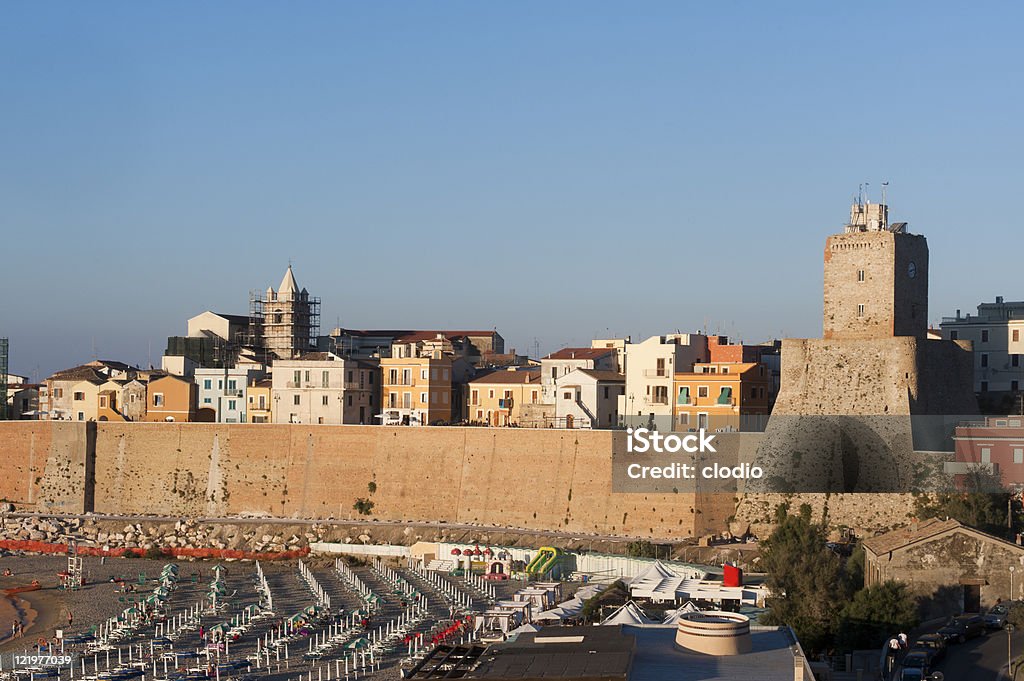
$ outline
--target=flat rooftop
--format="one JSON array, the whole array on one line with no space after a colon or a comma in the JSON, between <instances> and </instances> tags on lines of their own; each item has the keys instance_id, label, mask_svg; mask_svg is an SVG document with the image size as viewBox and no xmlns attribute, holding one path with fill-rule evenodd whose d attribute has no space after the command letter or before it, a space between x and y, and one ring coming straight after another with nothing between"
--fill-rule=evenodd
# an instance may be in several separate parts
<instances>
[{"instance_id":1,"label":"flat rooftop","mask_svg":"<svg viewBox=\"0 0 1024 681\"><path fill-rule=\"evenodd\" d=\"M741 655L720 657L688 652L674 644L677 627L660 625L636 626L623 625L611 627L547 627L534 634L521 634L516 640L488 648L479 658L480 664L464 674L466 678L500 681L568 680L579 681L616 680L631 681L793 681L795 642L786 629L771 627L751 627L751 652Z\"/></svg>"},{"instance_id":2,"label":"flat rooftop","mask_svg":"<svg viewBox=\"0 0 1024 681\"><path fill-rule=\"evenodd\" d=\"M751 652L739 655L719 657L689 652L675 645L676 626L656 626L634 627L625 625L623 631L636 637L636 646L629 681L717 681L793 681L795 645L787 630L773 627L751 627Z\"/></svg>"}]
</instances>

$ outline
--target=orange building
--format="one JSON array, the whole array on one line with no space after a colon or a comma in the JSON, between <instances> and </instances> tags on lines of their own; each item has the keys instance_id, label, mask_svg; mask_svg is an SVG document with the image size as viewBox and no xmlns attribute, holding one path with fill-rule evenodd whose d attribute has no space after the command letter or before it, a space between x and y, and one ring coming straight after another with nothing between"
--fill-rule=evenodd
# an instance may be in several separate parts
<instances>
[{"instance_id":1,"label":"orange building","mask_svg":"<svg viewBox=\"0 0 1024 681\"><path fill-rule=\"evenodd\" d=\"M726 430L747 430L760 429L770 412L770 374L764 365L757 363L696 363L693 372L676 373L673 380L674 394L673 419L675 430L687 431L703 429L711 431Z\"/></svg>"},{"instance_id":2,"label":"orange building","mask_svg":"<svg viewBox=\"0 0 1024 681\"><path fill-rule=\"evenodd\" d=\"M382 379L381 395L384 425L428 425L451 422L453 401L452 378L452 358L438 353L434 356L393 357L379 360Z\"/></svg>"},{"instance_id":3,"label":"orange building","mask_svg":"<svg viewBox=\"0 0 1024 681\"><path fill-rule=\"evenodd\" d=\"M187 422L196 420L198 397L198 386L193 382L174 375L166 375L161 377L155 377L148 383L146 421L153 422Z\"/></svg>"}]
</instances>

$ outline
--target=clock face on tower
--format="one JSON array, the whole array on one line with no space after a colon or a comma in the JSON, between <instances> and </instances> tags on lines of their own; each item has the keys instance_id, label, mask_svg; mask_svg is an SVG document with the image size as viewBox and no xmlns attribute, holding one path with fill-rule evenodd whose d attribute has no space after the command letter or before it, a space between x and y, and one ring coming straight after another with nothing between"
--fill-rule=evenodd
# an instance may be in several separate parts
<instances>
[{"instance_id":1,"label":"clock face on tower","mask_svg":"<svg viewBox=\"0 0 1024 681\"><path fill-rule=\"evenodd\" d=\"M911 261L908 266L907 275L912 279L916 277L917 273L917 267L915 262Z\"/></svg>"}]
</instances>

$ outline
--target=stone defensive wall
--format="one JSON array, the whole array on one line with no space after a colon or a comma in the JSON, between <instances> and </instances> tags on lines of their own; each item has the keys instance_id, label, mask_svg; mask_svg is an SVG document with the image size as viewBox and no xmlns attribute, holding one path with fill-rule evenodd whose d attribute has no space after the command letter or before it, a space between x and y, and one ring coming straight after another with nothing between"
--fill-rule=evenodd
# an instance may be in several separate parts
<instances>
[{"instance_id":1,"label":"stone defensive wall","mask_svg":"<svg viewBox=\"0 0 1024 681\"><path fill-rule=\"evenodd\" d=\"M736 495L700 493L612 493L612 445L618 434L607 431L430 427L328 426L277 424L82 423L0 422L0 498L23 510L53 513L155 514L177 517L218 517L254 513L286 518L436 521L676 540L723 530L736 511ZM365 517L352 508L359 498L372 502L372 515Z\"/></svg>"}]
</instances>

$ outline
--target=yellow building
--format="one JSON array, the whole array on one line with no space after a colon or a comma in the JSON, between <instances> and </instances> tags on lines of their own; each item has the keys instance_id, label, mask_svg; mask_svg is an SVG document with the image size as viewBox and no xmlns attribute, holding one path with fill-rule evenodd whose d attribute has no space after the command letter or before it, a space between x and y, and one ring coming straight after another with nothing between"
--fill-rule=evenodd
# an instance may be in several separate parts
<instances>
[{"instance_id":1,"label":"yellow building","mask_svg":"<svg viewBox=\"0 0 1024 681\"><path fill-rule=\"evenodd\" d=\"M523 405L541 403L541 379L539 370L532 371L509 369L495 371L470 381L468 385L467 413L470 423L494 426L521 425Z\"/></svg>"},{"instance_id":2,"label":"yellow building","mask_svg":"<svg viewBox=\"0 0 1024 681\"><path fill-rule=\"evenodd\" d=\"M246 414L248 423L272 423L272 379L264 379L256 381L251 381L246 390L246 399L247 405Z\"/></svg>"},{"instance_id":3,"label":"yellow building","mask_svg":"<svg viewBox=\"0 0 1024 681\"><path fill-rule=\"evenodd\" d=\"M770 373L764 365L757 363L696 363L693 372L675 373L673 381L674 392L673 419L676 430L687 431L703 429L711 431L726 430L749 430L759 421L764 420L770 412L769 399Z\"/></svg>"},{"instance_id":4,"label":"yellow building","mask_svg":"<svg viewBox=\"0 0 1024 681\"><path fill-rule=\"evenodd\" d=\"M385 358L381 359L383 425L428 425L451 422L453 401L452 380L452 358L438 352L433 356L411 356Z\"/></svg>"}]
</instances>

